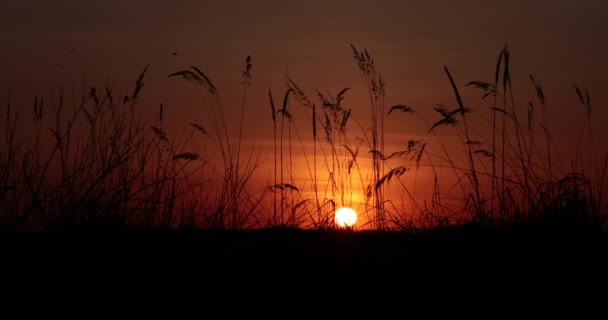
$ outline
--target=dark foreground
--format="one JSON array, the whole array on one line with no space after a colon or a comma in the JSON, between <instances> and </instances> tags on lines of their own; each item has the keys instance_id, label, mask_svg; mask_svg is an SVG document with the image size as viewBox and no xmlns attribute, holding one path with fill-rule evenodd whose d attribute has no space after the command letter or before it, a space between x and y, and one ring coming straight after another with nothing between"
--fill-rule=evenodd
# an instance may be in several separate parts
<instances>
[{"instance_id":1,"label":"dark foreground","mask_svg":"<svg viewBox=\"0 0 608 320\"><path fill-rule=\"evenodd\" d=\"M503 230L447 230L413 234L400 233L286 230L264 230L232 232L182 230L178 231L134 230L86 232L41 236L3 236L0 246L0 267L4 310L36 311L93 310L139 309L153 312L158 309L188 310L202 314L222 314L221 318L248 315L280 315L285 318L304 312L321 315L331 312L341 315L386 312L404 315L416 311L431 315L436 311L455 305L462 310L490 307L501 314L515 307L545 305L555 311L571 305L586 311L605 307L608 288L607 237L605 233L544 232L522 229ZM436 306L428 310L424 305Z\"/></svg>"}]
</instances>

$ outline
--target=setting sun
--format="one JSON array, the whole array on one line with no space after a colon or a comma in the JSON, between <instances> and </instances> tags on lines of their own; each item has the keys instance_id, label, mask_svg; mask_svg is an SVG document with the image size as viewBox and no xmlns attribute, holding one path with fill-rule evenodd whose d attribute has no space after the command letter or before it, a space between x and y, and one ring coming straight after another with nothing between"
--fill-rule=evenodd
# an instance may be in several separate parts
<instances>
[{"instance_id":1,"label":"setting sun","mask_svg":"<svg viewBox=\"0 0 608 320\"><path fill-rule=\"evenodd\" d=\"M350 227L354 225L357 219L357 215L355 211L350 208L345 207L338 209L335 213L335 222L338 226L343 227Z\"/></svg>"}]
</instances>

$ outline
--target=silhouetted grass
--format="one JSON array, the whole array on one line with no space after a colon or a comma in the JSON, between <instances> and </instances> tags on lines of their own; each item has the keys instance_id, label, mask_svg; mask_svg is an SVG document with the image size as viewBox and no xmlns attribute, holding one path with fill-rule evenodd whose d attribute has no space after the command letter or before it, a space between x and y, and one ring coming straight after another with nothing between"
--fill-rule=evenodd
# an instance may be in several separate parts
<instances>
[{"instance_id":1,"label":"silhouetted grass","mask_svg":"<svg viewBox=\"0 0 608 320\"><path fill-rule=\"evenodd\" d=\"M536 225L590 231L605 230L606 223L605 184L608 162L598 157L591 125L592 104L590 92L573 85L586 117L570 168L557 165L547 114L550 109L539 81L530 75L537 102L528 102L525 120L518 114L519 107L512 89L509 51L506 46L499 52L493 82L474 80L465 85L482 91L481 101L489 97L493 100L489 110L473 108L472 103L463 101L460 84L445 65L446 83L436 89L453 93L456 107L437 105L434 109L440 117L429 122L414 108L402 103L387 109L385 84L370 53L351 46L356 65L361 73L369 98L368 117L356 113L344 103L350 88L345 88L335 95L316 90L316 103L291 79L287 78L281 107L276 109L273 94L269 91L273 139L273 166L267 186L258 190L252 189L252 177L262 166L261 149L254 146L248 151L242 143L247 110L247 92L253 78L251 57L245 58L241 111L236 117L227 115L217 89L209 77L195 65L168 75L171 81L182 80L194 86L206 123L190 123L179 133L169 135L164 120L165 114L172 112L170 104L161 103L157 116L148 120L136 118L137 99L143 92L147 65L138 76L131 94L123 95L108 87L101 90L83 81L68 103L63 89L56 90L50 98L33 97L33 130L18 120L10 96L5 107L0 147L0 229L7 232L135 227L164 228L238 229L276 227L319 229L337 228L332 217L340 206L356 206L362 220L355 229L416 231L474 225L493 227L509 225ZM428 131L408 140L400 150L386 151L385 122L390 117L415 117L427 126ZM458 155L439 132L449 132L461 143L463 153ZM426 195L419 195L416 181L423 178L433 181L433 190ZM446 175L439 173L446 168L452 176L446 179L456 187L444 192ZM306 168L294 168L295 157L302 156ZM192 140L205 142L204 150L192 149ZM299 106L307 119L297 119L292 111ZM294 179L294 171L309 173L304 181ZM311 133L300 131L301 127L310 127ZM481 132L491 132L491 139ZM398 201L410 203L399 206Z\"/></svg>"}]
</instances>

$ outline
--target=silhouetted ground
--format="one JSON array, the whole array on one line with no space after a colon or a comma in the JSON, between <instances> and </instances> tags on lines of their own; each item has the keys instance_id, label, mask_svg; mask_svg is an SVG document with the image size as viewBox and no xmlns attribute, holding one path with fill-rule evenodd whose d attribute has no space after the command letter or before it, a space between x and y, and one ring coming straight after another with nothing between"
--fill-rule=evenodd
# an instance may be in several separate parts
<instances>
[{"instance_id":1,"label":"silhouetted ground","mask_svg":"<svg viewBox=\"0 0 608 320\"><path fill-rule=\"evenodd\" d=\"M491 229L461 228L431 231L415 234L384 232L362 232L273 229L248 231L154 230L118 230L31 236L3 236L1 244L2 303L21 311L36 310L55 311L72 310L75 306L90 310L119 310L126 308L153 311L157 309L194 310L204 314L219 311L229 318L238 315L282 315L308 313L323 315L326 307L341 315L363 312L396 312L402 315L417 311L430 316L448 304L462 309L488 307L500 312L529 305L546 305L552 309L581 304L587 311L605 305L608 271L606 259L608 239L605 233L549 232L523 228ZM427 303L439 309L420 309ZM352 301L346 305L339 301Z\"/></svg>"}]
</instances>

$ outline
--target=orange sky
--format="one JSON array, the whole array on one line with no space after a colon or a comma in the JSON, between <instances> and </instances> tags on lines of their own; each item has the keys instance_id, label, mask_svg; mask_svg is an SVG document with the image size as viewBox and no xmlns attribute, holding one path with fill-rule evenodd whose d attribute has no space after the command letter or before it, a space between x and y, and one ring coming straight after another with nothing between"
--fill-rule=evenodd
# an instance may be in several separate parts
<instances>
[{"instance_id":1,"label":"orange sky","mask_svg":"<svg viewBox=\"0 0 608 320\"><path fill-rule=\"evenodd\" d=\"M334 94L349 86L344 104L353 109L353 116L363 122L369 117L367 93L349 44L368 49L387 85L386 105L405 104L414 108L430 123L438 119L433 107L439 103L455 108L457 104L442 65L449 67L462 94L466 105L488 116L489 101L479 100L480 92L464 85L471 80L492 81L498 54L506 42L511 50L512 78L517 106L523 108L536 99L529 73L542 84L548 104L554 139L565 150L564 159L572 155L572 146L583 124L584 113L573 88L573 83L589 90L592 98L594 127L601 157L605 156L608 144L599 138L607 136L608 102L608 62L608 29L605 16L608 4L599 0L573 1L358 1L202 1L198 0L152 1L122 1L112 0L89 2L74 0L4 1L0 6L0 37L3 41L0 58L0 101L7 101L10 92L13 104L28 113L35 95L46 97L52 88L79 82L83 73L90 85L110 85L125 93L131 91L138 74L145 65L150 65L139 106L143 115L155 113L161 101L165 106L168 123L177 131L193 120L205 124L205 117L191 87L176 79L167 79L167 75L193 64L202 69L217 86L227 116L239 114L242 96L241 74L246 56L252 55L253 78L247 92L245 138L267 146L273 134L267 95L270 88L278 105L286 89L284 76L289 75L315 102L317 91ZM391 117L386 119L386 135L391 139L389 147L401 148L408 138L425 135L426 129L416 117ZM439 132L448 142L452 133L445 130ZM229 125L235 131L238 123L232 121Z\"/></svg>"}]
</instances>

